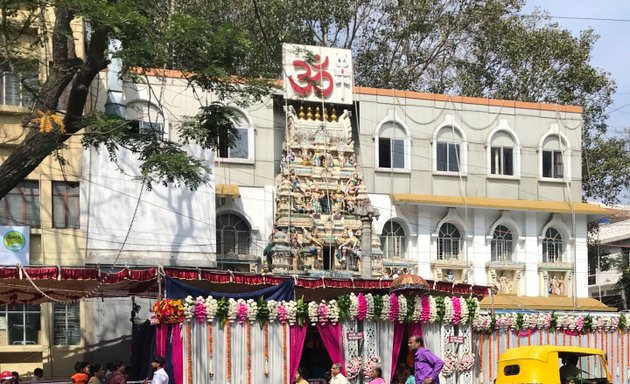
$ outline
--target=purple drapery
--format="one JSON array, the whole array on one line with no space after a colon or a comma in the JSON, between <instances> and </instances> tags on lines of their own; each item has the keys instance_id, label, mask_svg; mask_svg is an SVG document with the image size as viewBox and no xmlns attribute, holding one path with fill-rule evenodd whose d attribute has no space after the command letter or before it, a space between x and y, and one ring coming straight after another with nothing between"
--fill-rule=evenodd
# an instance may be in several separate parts
<instances>
[{"instance_id":1,"label":"purple drapery","mask_svg":"<svg viewBox=\"0 0 630 384\"><path fill-rule=\"evenodd\" d=\"M290 329L290 377L293 378L296 371L299 365L301 358L307 331L307 324L302 326L291 326Z\"/></svg>"},{"instance_id":2,"label":"purple drapery","mask_svg":"<svg viewBox=\"0 0 630 384\"><path fill-rule=\"evenodd\" d=\"M390 382L393 382L395 379L395 375L396 371L397 363L402 344L402 340L404 335L404 324L395 321L394 326L393 348L392 351L392 359L391 378Z\"/></svg>"},{"instance_id":3,"label":"purple drapery","mask_svg":"<svg viewBox=\"0 0 630 384\"><path fill-rule=\"evenodd\" d=\"M161 323L156 326L155 343L156 343L155 347L156 355L159 356L166 356L166 349L168 330L168 324Z\"/></svg>"},{"instance_id":4,"label":"purple drapery","mask_svg":"<svg viewBox=\"0 0 630 384\"><path fill-rule=\"evenodd\" d=\"M181 324L177 324L172 327L171 337L172 353L172 361L174 380L175 384L183 384L183 361L184 347L182 337L182 331Z\"/></svg>"},{"instance_id":5,"label":"purple drapery","mask_svg":"<svg viewBox=\"0 0 630 384\"><path fill-rule=\"evenodd\" d=\"M318 323L317 328L324 345L333 363L342 363L342 374L345 374L345 367L342 336L342 326L338 323L333 325L331 324L327 324L323 325Z\"/></svg>"}]
</instances>

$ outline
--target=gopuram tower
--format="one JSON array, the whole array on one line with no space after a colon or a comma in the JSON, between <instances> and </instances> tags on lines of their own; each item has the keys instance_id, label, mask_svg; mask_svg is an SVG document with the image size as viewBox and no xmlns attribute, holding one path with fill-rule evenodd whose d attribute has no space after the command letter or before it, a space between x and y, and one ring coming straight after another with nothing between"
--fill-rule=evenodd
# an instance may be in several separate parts
<instances>
[{"instance_id":1,"label":"gopuram tower","mask_svg":"<svg viewBox=\"0 0 630 384\"><path fill-rule=\"evenodd\" d=\"M285 46L285 68L288 48L295 49L291 66L295 70L285 77L285 97L293 96L298 102L287 103L286 111L287 119L286 136L277 183L275 219L270 242L265 251L268 270L277 273L373 277L381 275L379 262L381 253L378 237L372 234L372 219L379 214L370 204L355 152L352 132L351 113L343 104L351 103L352 85L348 51L315 47ZM312 62L299 59L305 52ZM335 66L330 65L331 58L336 56Z\"/></svg>"}]
</instances>

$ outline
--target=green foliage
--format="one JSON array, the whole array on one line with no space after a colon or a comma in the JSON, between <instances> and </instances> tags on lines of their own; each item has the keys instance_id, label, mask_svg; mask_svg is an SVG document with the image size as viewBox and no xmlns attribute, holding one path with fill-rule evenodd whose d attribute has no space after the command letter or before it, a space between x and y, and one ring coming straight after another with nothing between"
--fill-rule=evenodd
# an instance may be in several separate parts
<instances>
[{"instance_id":1,"label":"green foliage","mask_svg":"<svg viewBox=\"0 0 630 384\"><path fill-rule=\"evenodd\" d=\"M445 308L444 297L438 296L440 297L436 297L435 296L437 321L441 322L444 316L445 312Z\"/></svg>"},{"instance_id":2,"label":"green foliage","mask_svg":"<svg viewBox=\"0 0 630 384\"><path fill-rule=\"evenodd\" d=\"M308 305L305 301L303 296L296 301L296 321L299 327L303 325L308 324Z\"/></svg>"},{"instance_id":3,"label":"green foliage","mask_svg":"<svg viewBox=\"0 0 630 384\"><path fill-rule=\"evenodd\" d=\"M345 294L340 296L337 300L337 304L339 309L339 320L342 321L347 321L350 317L350 312L351 300L349 294Z\"/></svg>"},{"instance_id":4,"label":"green foliage","mask_svg":"<svg viewBox=\"0 0 630 384\"><path fill-rule=\"evenodd\" d=\"M372 320L374 321L378 321L382 312L383 308L383 296L377 294L373 296L374 304L374 311Z\"/></svg>"},{"instance_id":5,"label":"green foliage","mask_svg":"<svg viewBox=\"0 0 630 384\"><path fill-rule=\"evenodd\" d=\"M217 302L216 319L217 317L219 324L221 328L223 328L226 322L229 310L229 306L228 301L226 297L223 297L217 300Z\"/></svg>"},{"instance_id":6,"label":"green foliage","mask_svg":"<svg viewBox=\"0 0 630 384\"><path fill-rule=\"evenodd\" d=\"M414 295L412 296L404 296L407 300L407 307L406 322L411 323L413 320L413 316L415 308L416 302L420 300L419 296Z\"/></svg>"},{"instance_id":7,"label":"green foliage","mask_svg":"<svg viewBox=\"0 0 630 384\"><path fill-rule=\"evenodd\" d=\"M269 312L270 312L266 301L262 295L258 300L257 303L258 313L257 311L256 317L261 329L262 330L266 321L268 321L269 316Z\"/></svg>"}]
</instances>

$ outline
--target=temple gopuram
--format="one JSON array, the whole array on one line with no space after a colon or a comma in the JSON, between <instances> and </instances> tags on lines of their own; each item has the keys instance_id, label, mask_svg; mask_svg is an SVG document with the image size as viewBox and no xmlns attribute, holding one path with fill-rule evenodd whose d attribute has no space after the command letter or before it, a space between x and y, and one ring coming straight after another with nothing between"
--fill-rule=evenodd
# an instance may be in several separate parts
<instances>
[{"instance_id":1,"label":"temple gopuram","mask_svg":"<svg viewBox=\"0 0 630 384\"><path fill-rule=\"evenodd\" d=\"M370 213L379 215L371 206L355 154L350 112L344 109L338 117L335 107L301 104L298 112L291 104L287 108L287 131L277 188L275 223L266 253L267 270L276 273L323 275L335 274L341 276L361 275L363 256L371 257L370 271L364 271L363 276L382 276L380 261L382 254L378 237L371 235L371 215L368 222L366 216ZM370 243L371 255L365 255L366 242ZM364 234L366 230L370 232L368 236Z\"/></svg>"}]
</instances>

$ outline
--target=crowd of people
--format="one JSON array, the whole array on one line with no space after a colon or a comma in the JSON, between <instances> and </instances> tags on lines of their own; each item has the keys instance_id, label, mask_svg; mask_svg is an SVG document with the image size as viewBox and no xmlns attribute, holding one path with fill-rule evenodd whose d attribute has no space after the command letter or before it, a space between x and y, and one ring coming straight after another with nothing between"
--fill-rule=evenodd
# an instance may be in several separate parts
<instances>
[{"instance_id":1,"label":"crowd of people","mask_svg":"<svg viewBox=\"0 0 630 384\"><path fill-rule=\"evenodd\" d=\"M414 356L414 362L413 367L404 365L398 370L394 378L397 384L439 384L439 375L444 364L442 360L424 347L424 342L421 336L414 335L409 338L408 343L408 347ZM330 374L329 384L348 384L348 381L342 373L342 363L332 363ZM385 384L386 382L382 373L382 369L378 367L373 367L369 373L369 380L368 384ZM303 368L298 368L294 376L294 380L295 384L308 384L308 379Z\"/></svg>"},{"instance_id":2,"label":"crowd of people","mask_svg":"<svg viewBox=\"0 0 630 384\"><path fill-rule=\"evenodd\" d=\"M129 379L128 372L131 372L131 367L120 361L108 364L104 367L97 363L92 363L85 361L78 361L74 367L74 374L70 377L70 381L75 384L126 384ZM42 381L44 373L43 368L36 368L30 381L22 381L18 372L14 371L6 371L0 372L0 384L12 384L37 383ZM164 369L165 359L160 356L155 356L152 360L151 365L154 371L151 384L169 384L169 378ZM149 380L147 377L144 382L148 384Z\"/></svg>"}]
</instances>

